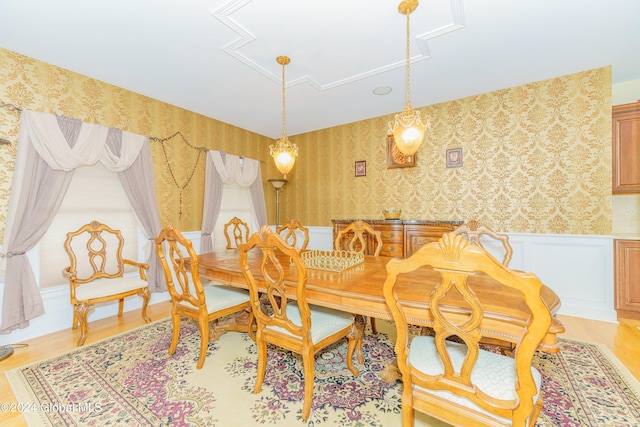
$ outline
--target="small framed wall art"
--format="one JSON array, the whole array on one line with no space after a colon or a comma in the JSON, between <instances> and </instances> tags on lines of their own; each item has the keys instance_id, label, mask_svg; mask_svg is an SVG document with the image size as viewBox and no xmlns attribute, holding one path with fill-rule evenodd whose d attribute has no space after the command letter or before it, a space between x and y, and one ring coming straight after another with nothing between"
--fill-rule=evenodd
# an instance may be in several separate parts
<instances>
[{"instance_id":1,"label":"small framed wall art","mask_svg":"<svg viewBox=\"0 0 640 427\"><path fill-rule=\"evenodd\" d=\"M355 177L367 176L366 175L366 161L362 160L364 161L356 161L355 164Z\"/></svg>"},{"instance_id":2,"label":"small framed wall art","mask_svg":"<svg viewBox=\"0 0 640 427\"><path fill-rule=\"evenodd\" d=\"M393 135L387 135L387 168L401 168L412 167L416 165L416 154L410 156L406 156L400 152L395 143Z\"/></svg>"},{"instance_id":3,"label":"small framed wall art","mask_svg":"<svg viewBox=\"0 0 640 427\"><path fill-rule=\"evenodd\" d=\"M456 148L454 149L446 149L446 168L456 168L462 166L462 148Z\"/></svg>"}]
</instances>

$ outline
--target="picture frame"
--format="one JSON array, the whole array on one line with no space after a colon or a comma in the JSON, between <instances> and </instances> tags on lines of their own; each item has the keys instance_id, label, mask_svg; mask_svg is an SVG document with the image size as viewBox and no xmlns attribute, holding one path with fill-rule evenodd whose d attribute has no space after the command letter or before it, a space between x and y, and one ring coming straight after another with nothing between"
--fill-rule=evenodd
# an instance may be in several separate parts
<instances>
[{"instance_id":1,"label":"picture frame","mask_svg":"<svg viewBox=\"0 0 640 427\"><path fill-rule=\"evenodd\" d=\"M446 149L446 168L455 168L462 167L462 148L456 148L454 149Z\"/></svg>"},{"instance_id":2,"label":"picture frame","mask_svg":"<svg viewBox=\"0 0 640 427\"><path fill-rule=\"evenodd\" d=\"M410 156L406 156L400 152L395 143L394 136L392 135L387 135L387 169L396 168L401 168L414 167L416 164L416 154Z\"/></svg>"},{"instance_id":3,"label":"picture frame","mask_svg":"<svg viewBox=\"0 0 640 427\"><path fill-rule=\"evenodd\" d=\"M356 161L354 166L355 176L355 177L359 177L366 176L366 162L367 161L364 160L360 161Z\"/></svg>"}]
</instances>

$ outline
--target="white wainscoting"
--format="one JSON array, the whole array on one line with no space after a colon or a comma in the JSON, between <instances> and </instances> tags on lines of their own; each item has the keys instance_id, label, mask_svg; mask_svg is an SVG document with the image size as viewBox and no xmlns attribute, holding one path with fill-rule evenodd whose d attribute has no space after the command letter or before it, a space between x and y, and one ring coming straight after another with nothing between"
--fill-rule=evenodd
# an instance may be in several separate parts
<instances>
[{"instance_id":1,"label":"white wainscoting","mask_svg":"<svg viewBox=\"0 0 640 427\"><path fill-rule=\"evenodd\" d=\"M561 306L559 313L572 316L613 322L617 321L614 306L613 236L530 234L509 234L509 241L513 249L513 258L509 265L510 268L534 273L561 298ZM483 245L501 261L500 251L495 245L495 240L492 246L483 239Z\"/></svg>"},{"instance_id":2,"label":"white wainscoting","mask_svg":"<svg viewBox=\"0 0 640 427\"><path fill-rule=\"evenodd\" d=\"M509 265L510 268L534 273L561 298L560 314L613 322L617 321L614 307L613 236L526 234L509 234L510 243L513 249L513 257ZM332 227L310 227L310 249L332 249ZM487 250L500 260L504 257L501 243L490 239L481 241Z\"/></svg>"},{"instance_id":3,"label":"white wainscoting","mask_svg":"<svg viewBox=\"0 0 640 427\"><path fill-rule=\"evenodd\" d=\"M514 269L533 272L548 286L556 292L562 301L560 313L572 316L615 322L613 272L613 236L526 234L509 234L514 254L509 266ZM0 345L15 343L64 329L70 329L72 318L68 285L42 291L45 314L31 321L29 327L17 330L5 335L0 335ZM332 227L309 227L310 241L308 249L332 249ZM91 321L117 314L117 303L98 305L89 315ZM484 246L499 259L502 259L501 248L492 241L483 241ZM138 310L142 302L136 298L128 298L125 302L125 311ZM191 239L196 250L200 248L200 232L195 232L184 233L187 238ZM168 293L152 293L151 304L169 299ZM0 303L1 305L4 283L0 283Z\"/></svg>"},{"instance_id":4,"label":"white wainscoting","mask_svg":"<svg viewBox=\"0 0 640 427\"><path fill-rule=\"evenodd\" d=\"M45 289L41 292L45 313L41 316L31 320L28 327L15 330L8 334L0 335L0 345L4 345L16 343L61 330L67 329L71 330L73 315L72 307L69 301L69 284ZM88 318L89 322L116 315L118 311L118 301L95 305ZM142 300L136 297L125 298L124 311L141 310ZM183 235L192 241L195 250L199 252L201 235L199 231L182 233ZM169 300L168 292L152 293L150 303L151 304ZM28 254L32 266L37 266L40 262L37 250L32 250ZM0 308L2 303L4 290L4 275L0 284ZM143 261L145 249L143 245L139 249L139 259ZM145 237L141 236L138 241L142 244L148 243ZM89 336L91 333L91 323L89 323ZM37 278L39 273L35 272Z\"/></svg>"}]
</instances>

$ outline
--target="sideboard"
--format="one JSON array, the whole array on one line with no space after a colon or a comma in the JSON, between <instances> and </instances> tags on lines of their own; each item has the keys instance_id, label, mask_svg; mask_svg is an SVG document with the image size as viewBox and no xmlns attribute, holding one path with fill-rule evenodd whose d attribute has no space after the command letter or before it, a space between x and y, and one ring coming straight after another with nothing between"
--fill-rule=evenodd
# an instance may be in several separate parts
<instances>
[{"instance_id":1,"label":"sideboard","mask_svg":"<svg viewBox=\"0 0 640 427\"><path fill-rule=\"evenodd\" d=\"M381 232L383 245L380 255L399 258L406 258L410 256L417 250L424 245L433 241L437 241L444 233L452 231L464 223L462 221L418 220L370 220L364 219L362 220ZM356 219L332 219L333 229L333 239L335 240L339 231L345 228ZM346 242L349 236L341 244L340 249L346 249ZM373 240L366 243L368 248L372 248Z\"/></svg>"}]
</instances>

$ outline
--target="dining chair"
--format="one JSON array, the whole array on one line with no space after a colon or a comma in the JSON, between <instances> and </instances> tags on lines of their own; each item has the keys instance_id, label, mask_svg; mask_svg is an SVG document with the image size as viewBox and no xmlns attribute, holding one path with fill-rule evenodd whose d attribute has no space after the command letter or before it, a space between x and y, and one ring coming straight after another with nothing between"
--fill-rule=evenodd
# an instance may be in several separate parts
<instances>
[{"instance_id":1,"label":"dining chair","mask_svg":"<svg viewBox=\"0 0 640 427\"><path fill-rule=\"evenodd\" d=\"M501 242L505 253L502 263L507 268L512 256L513 251L509 241L509 237L505 234L501 234L497 233L487 226L476 220L471 220L455 229L452 233L457 234L466 235L470 243L482 246L480 239L482 235L486 235Z\"/></svg>"},{"instance_id":2,"label":"dining chair","mask_svg":"<svg viewBox=\"0 0 640 427\"><path fill-rule=\"evenodd\" d=\"M158 257L164 273L167 286L171 299L171 314L173 326L171 343L168 352L172 356L177 348L181 327L181 316L197 320L200 334L200 352L196 368L201 369L204 364L210 338L210 323L215 322L222 317L247 309L250 304L249 295L247 291L218 284L213 284L206 286L201 283L198 267L198 256L193 247L191 241L187 239L174 227L167 225L154 240ZM190 264L190 270L185 269L185 261L188 257Z\"/></svg>"},{"instance_id":3,"label":"dining chair","mask_svg":"<svg viewBox=\"0 0 640 427\"><path fill-rule=\"evenodd\" d=\"M226 240L227 244L226 249L231 249L236 248L242 243L246 242L249 238L249 234L250 232L248 224L239 218L234 216L229 222L225 224L223 230Z\"/></svg>"},{"instance_id":4,"label":"dining chair","mask_svg":"<svg viewBox=\"0 0 640 427\"><path fill-rule=\"evenodd\" d=\"M300 222L295 219L291 219L277 228L276 232L282 236L287 243L291 246L297 247L302 251L306 250L307 246L309 242L309 232L308 228L303 226ZM302 234L303 239L302 244L298 246L298 240L301 238L300 233Z\"/></svg>"},{"instance_id":5,"label":"dining chair","mask_svg":"<svg viewBox=\"0 0 640 427\"><path fill-rule=\"evenodd\" d=\"M364 253L366 255L378 256L381 252L383 243L380 230L375 230L372 226L362 220L358 219L339 231L336 236L334 242L334 249L339 250L346 249L351 251Z\"/></svg>"},{"instance_id":6,"label":"dining chair","mask_svg":"<svg viewBox=\"0 0 640 427\"><path fill-rule=\"evenodd\" d=\"M313 396L315 355L326 347L343 339L348 338L347 366L356 377L360 374L353 364L354 349L362 347L353 314L308 304L306 298L307 268L300 255L300 250L287 244L283 238L267 226L263 226L258 232L253 234L246 244L241 244L239 250L240 265L249 288L252 308L257 325L256 338L258 353L258 367L254 393L260 393L266 371L267 353L267 344L278 346L295 353L301 354L304 373L304 396L302 417L305 421L309 418ZM249 252L255 253L259 249L259 263L249 259ZM287 277L285 282L285 271L295 271L295 278ZM259 289L267 295L266 300L260 300ZM291 261L293 267L288 266Z\"/></svg>"},{"instance_id":7,"label":"dining chair","mask_svg":"<svg viewBox=\"0 0 640 427\"><path fill-rule=\"evenodd\" d=\"M383 246L381 230L376 230L369 224L359 219L344 227L338 232L334 241L334 250L341 250L345 248L351 251L363 253L367 255L379 256ZM377 329L374 317L370 317L371 330L373 334L377 334Z\"/></svg>"},{"instance_id":8,"label":"dining chair","mask_svg":"<svg viewBox=\"0 0 640 427\"><path fill-rule=\"evenodd\" d=\"M151 321L146 312L150 297L145 271L148 269L148 264L137 262L123 258L124 239L120 231L97 221L93 221L68 234L63 246L69 257L70 265L63 269L63 276L69 280L70 288L70 301L73 307L72 329L76 330L79 324L81 333L76 345L81 346L85 343L88 332L88 313L94 304L115 300L119 301L118 318L122 317L124 305L124 298L135 295L143 297L141 315L147 324ZM125 277L125 266L131 266L137 269L138 277Z\"/></svg>"},{"instance_id":9,"label":"dining chair","mask_svg":"<svg viewBox=\"0 0 640 427\"><path fill-rule=\"evenodd\" d=\"M413 426L415 409L453 425L511 426L533 426L543 406L540 372L532 366L533 355L551 325L551 316L541 296L542 283L534 274L509 270L480 246L471 244L465 238L452 232L444 234L439 241L427 244L408 259L391 259L386 267L387 277L383 287L384 296L395 323L397 336L395 346L398 367L403 381L402 404L402 427ZM492 320L484 315L483 306L491 301L479 301L474 288L482 285L483 274L500 282L504 292L519 295L531 314L526 323L513 330L515 349L511 357L482 346L483 322ZM402 296L396 293L395 286L405 274L425 267L438 271L442 278L431 293L425 295L425 304L429 305L435 336L410 336L407 320L416 308L402 305ZM496 289L496 299L501 294Z\"/></svg>"},{"instance_id":10,"label":"dining chair","mask_svg":"<svg viewBox=\"0 0 640 427\"><path fill-rule=\"evenodd\" d=\"M233 217L229 222L224 225L224 233L227 244L225 249L237 249L241 243L245 243L249 239L250 231L248 224L238 217ZM243 325L247 323L247 331L250 338L255 341L255 320L252 315L250 308L246 308L241 316L238 316L236 320Z\"/></svg>"}]
</instances>

